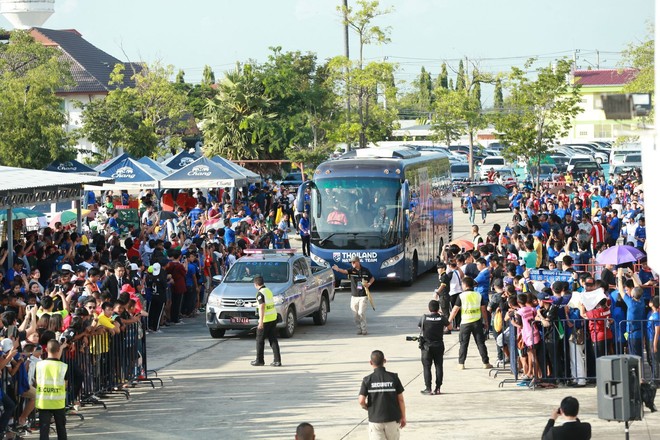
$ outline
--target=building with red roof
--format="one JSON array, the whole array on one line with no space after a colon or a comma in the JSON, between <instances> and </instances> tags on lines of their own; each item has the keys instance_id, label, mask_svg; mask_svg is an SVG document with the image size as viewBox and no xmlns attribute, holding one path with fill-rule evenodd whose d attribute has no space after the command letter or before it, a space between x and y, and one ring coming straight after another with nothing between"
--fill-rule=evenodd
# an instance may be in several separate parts
<instances>
[{"instance_id":1,"label":"building with red roof","mask_svg":"<svg viewBox=\"0 0 660 440\"><path fill-rule=\"evenodd\" d=\"M573 71L573 82L581 86L580 92L582 97L579 105L582 109L581 113L576 116L571 131L568 136L574 140L611 140L617 137L619 132L625 130L620 121L606 119L602 104L601 95L606 94L620 94L624 92L624 87L636 77L638 70L627 68L625 69L611 69L577 70Z\"/></svg>"}]
</instances>

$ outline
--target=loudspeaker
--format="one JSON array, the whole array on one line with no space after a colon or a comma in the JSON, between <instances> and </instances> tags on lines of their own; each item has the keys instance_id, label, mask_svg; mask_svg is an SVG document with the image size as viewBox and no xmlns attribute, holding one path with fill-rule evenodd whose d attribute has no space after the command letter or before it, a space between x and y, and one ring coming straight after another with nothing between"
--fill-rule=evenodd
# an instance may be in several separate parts
<instances>
[{"instance_id":1,"label":"loudspeaker","mask_svg":"<svg viewBox=\"0 0 660 440\"><path fill-rule=\"evenodd\" d=\"M640 386L640 374L641 358L637 356L625 355L599 357L596 362L598 415L600 419L611 421L629 421L642 419L642 406Z\"/></svg>"}]
</instances>

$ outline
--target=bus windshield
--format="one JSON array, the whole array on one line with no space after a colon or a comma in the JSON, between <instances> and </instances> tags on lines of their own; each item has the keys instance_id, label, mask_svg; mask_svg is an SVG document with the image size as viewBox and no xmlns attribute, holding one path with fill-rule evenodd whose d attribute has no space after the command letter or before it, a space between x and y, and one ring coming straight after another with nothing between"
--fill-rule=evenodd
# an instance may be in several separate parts
<instances>
[{"instance_id":1,"label":"bus windshield","mask_svg":"<svg viewBox=\"0 0 660 440\"><path fill-rule=\"evenodd\" d=\"M400 190L401 185L398 179L381 179L370 177L361 177L324 178L316 181L317 191L312 192L311 214L311 229L312 241L319 247L331 249L379 249L391 247L400 242L401 238Z\"/></svg>"}]
</instances>

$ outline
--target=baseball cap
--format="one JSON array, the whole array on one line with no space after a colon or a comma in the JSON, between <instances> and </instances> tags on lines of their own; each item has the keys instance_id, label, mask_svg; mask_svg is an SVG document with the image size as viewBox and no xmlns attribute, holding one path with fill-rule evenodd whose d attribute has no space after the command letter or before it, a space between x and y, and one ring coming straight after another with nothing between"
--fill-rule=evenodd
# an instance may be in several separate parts
<instances>
[{"instance_id":1,"label":"baseball cap","mask_svg":"<svg viewBox=\"0 0 660 440\"><path fill-rule=\"evenodd\" d=\"M601 221L599 217L595 216L597 217L593 217L592 222L600 223L600 221Z\"/></svg>"},{"instance_id":2,"label":"baseball cap","mask_svg":"<svg viewBox=\"0 0 660 440\"><path fill-rule=\"evenodd\" d=\"M516 262L518 261L518 257L515 254L511 253L506 257L507 261Z\"/></svg>"},{"instance_id":3,"label":"baseball cap","mask_svg":"<svg viewBox=\"0 0 660 440\"><path fill-rule=\"evenodd\" d=\"M150 267L152 268L152 272L154 276L158 276L160 272L161 268L161 267L160 263L155 263Z\"/></svg>"},{"instance_id":4,"label":"baseball cap","mask_svg":"<svg viewBox=\"0 0 660 440\"><path fill-rule=\"evenodd\" d=\"M7 353L13 349L14 344L12 340L8 338L4 338L0 343L0 347L4 353Z\"/></svg>"},{"instance_id":5,"label":"baseball cap","mask_svg":"<svg viewBox=\"0 0 660 440\"><path fill-rule=\"evenodd\" d=\"M354 256L350 259L350 262L360 262L360 258L356 255Z\"/></svg>"},{"instance_id":6,"label":"baseball cap","mask_svg":"<svg viewBox=\"0 0 660 440\"><path fill-rule=\"evenodd\" d=\"M75 273L73 270L71 265L69 264L65 264L61 266L61 272L64 272Z\"/></svg>"},{"instance_id":7,"label":"baseball cap","mask_svg":"<svg viewBox=\"0 0 660 440\"><path fill-rule=\"evenodd\" d=\"M131 263L129 266L129 270L134 271L140 270L139 269L139 268L137 264L135 263Z\"/></svg>"}]
</instances>

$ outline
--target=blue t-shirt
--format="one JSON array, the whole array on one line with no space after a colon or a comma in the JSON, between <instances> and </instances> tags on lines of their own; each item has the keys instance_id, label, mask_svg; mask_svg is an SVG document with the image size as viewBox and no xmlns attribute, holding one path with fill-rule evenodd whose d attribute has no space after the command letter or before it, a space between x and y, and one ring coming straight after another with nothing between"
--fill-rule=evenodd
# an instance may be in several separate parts
<instances>
[{"instance_id":1,"label":"blue t-shirt","mask_svg":"<svg viewBox=\"0 0 660 440\"><path fill-rule=\"evenodd\" d=\"M640 241L640 239L646 239L646 230L645 226L638 226L635 231L634 236L634 237L637 241L636 243L637 247L641 247L640 248L644 246L644 242Z\"/></svg>"},{"instance_id":2,"label":"blue t-shirt","mask_svg":"<svg viewBox=\"0 0 660 440\"><path fill-rule=\"evenodd\" d=\"M112 217L111 216L108 220L108 224L112 229L114 233L115 231L118 235L120 233L120 229L116 218Z\"/></svg>"},{"instance_id":3,"label":"blue t-shirt","mask_svg":"<svg viewBox=\"0 0 660 440\"><path fill-rule=\"evenodd\" d=\"M627 294L623 298L628 308L626 318L629 321L635 321L633 322L628 322L627 326L628 338L631 339L642 339L642 325L641 321L645 320L646 316L646 307L644 301L636 301Z\"/></svg>"},{"instance_id":4,"label":"blue t-shirt","mask_svg":"<svg viewBox=\"0 0 660 440\"><path fill-rule=\"evenodd\" d=\"M194 285L194 279L196 278L198 267L196 264L188 262L187 265L187 270L185 278L186 284L189 287Z\"/></svg>"},{"instance_id":5,"label":"blue t-shirt","mask_svg":"<svg viewBox=\"0 0 660 440\"><path fill-rule=\"evenodd\" d=\"M641 269L643 270L639 270L638 275L641 282L643 284L653 279L654 279L653 272ZM644 302L647 304L651 299L653 287L644 287L642 292L644 292L642 297Z\"/></svg>"},{"instance_id":6,"label":"blue t-shirt","mask_svg":"<svg viewBox=\"0 0 660 440\"><path fill-rule=\"evenodd\" d=\"M225 246L229 246L230 244L235 242L235 237L236 235L234 230L233 230L229 227L225 227L224 239L225 245Z\"/></svg>"},{"instance_id":7,"label":"blue t-shirt","mask_svg":"<svg viewBox=\"0 0 660 440\"><path fill-rule=\"evenodd\" d=\"M195 207L189 212L188 216L191 220L193 222L197 221L199 217L203 211L200 209L196 207Z\"/></svg>"},{"instance_id":8,"label":"blue t-shirt","mask_svg":"<svg viewBox=\"0 0 660 440\"><path fill-rule=\"evenodd\" d=\"M620 222L618 218L617 217L613 217L608 226L608 232L613 240L617 240L619 238L620 230Z\"/></svg>"},{"instance_id":9,"label":"blue t-shirt","mask_svg":"<svg viewBox=\"0 0 660 440\"><path fill-rule=\"evenodd\" d=\"M660 312L656 311L656 312L649 313L647 327L647 338L652 345L653 343L655 332L656 327L660 327ZM653 346L651 345L651 346L653 350Z\"/></svg>"}]
</instances>

